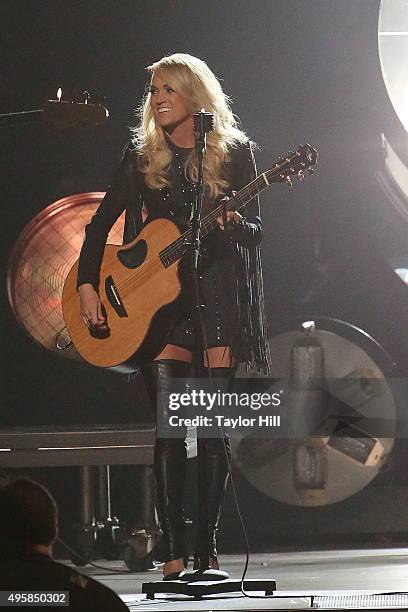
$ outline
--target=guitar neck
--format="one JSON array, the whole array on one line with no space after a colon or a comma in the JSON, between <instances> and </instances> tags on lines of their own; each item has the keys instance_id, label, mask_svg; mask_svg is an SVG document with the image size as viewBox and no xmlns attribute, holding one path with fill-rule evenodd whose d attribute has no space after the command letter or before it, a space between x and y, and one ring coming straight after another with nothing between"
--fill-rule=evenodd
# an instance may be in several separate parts
<instances>
[{"instance_id":1,"label":"guitar neck","mask_svg":"<svg viewBox=\"0 0 408 612\"><path fill-rule=\"evenodd\" d=\"M286 156L281 158L268 170L258 176L227 202L227 210L237 211L242 209L260 193L273 183L286 181L292 187L290 177L297 176L301 181L304 177L303 173L306 169L309 174L313 174L313 167L317 163L318 152L308 144L299 146L295 152L289 152ZM160 252L160 260L166 268L178 260L188 251L192 242L192 232L191 228ZM222 216L223 210L222 204L202 218L200 230L202 238L206 236L217 226L217 217Z\"/></svg>"},{"instance_id":2,"label":"guitar neck","mask_svg":"<svg viewBox=\"0 0 408 612\"><path fill-rule=\"evenodd\" d=\"M227 210L232 211L238 211L245 208L246 205L271 184L268 180L266 172L257 177L250 183L241 190L232 198L227 202ZM182 257L187 252L192 240L192 231L191 228L185 232L175 241L160 252L160 258L164 266L167 267ZM217 227L217 217L222 216L224 207L222 204L202 218L201 225L201 237L205 237Z\"/></svg>"}]
</instances>

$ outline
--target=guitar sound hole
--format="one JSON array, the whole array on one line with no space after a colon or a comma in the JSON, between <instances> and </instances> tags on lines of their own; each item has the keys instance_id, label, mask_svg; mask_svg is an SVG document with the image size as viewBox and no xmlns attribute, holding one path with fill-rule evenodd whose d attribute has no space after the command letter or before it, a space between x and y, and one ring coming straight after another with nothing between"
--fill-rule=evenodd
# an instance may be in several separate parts
<instances>
[{"instance_id":1,"label":"guitar sound hole","mask_svg":"<svg viewBox=\"0 0 408 612\"><path fill-rule=\"evenodd\" d=\"M119 260L125 267L129 269L133 269L139 267L143 263L146 258L147 254L147 244L145 240L141 239L134 246L129 249L120 250L117 255Z\"/></svg>"}]
</instances>

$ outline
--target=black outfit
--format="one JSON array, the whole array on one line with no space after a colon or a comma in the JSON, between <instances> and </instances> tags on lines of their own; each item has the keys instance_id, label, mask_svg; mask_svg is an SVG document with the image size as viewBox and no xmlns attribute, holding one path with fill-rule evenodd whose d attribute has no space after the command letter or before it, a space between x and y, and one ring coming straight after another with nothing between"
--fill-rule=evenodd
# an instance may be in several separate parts
<instances>
[{"instance_id":1,"label":"black outfit","mask_svg":"<svg viewBox=\"0 0 408 612\"><path fill-rule=\"evenodd\" d=\"M259 215L259 203L257 197L248 205L241 223L234 225L229 233L216 229L206 240L201 266L202 282L202 295L205 305L203 313L208 346L231 346L233 354L237 361L253 362L257 369L265 373L269 373L270 367L263 293L261 263L259 246L262 236L262 222ZM168 143L174 154L170 170L172 181L171 189L150 189L145 185L143 173L138 170L138 153L132 142L126 150L121 164L100 207L86 228L86 238L81 252L78 275L78 285L89 282L97 289L99 285L99 270L104 248L109 230L122 212L126 209L124 243L132 241L142 228L142 206L145 205L150 218L166 217L183 222L189 219L193 196L191 183L185 178L184 161L190 151ZM228 195L234 190L238 191L251 181L256 173L252 150L249 142L230 149L229 160L225 165L225 177L230 185ZM192 305L185 303L185 310L168 341L190 348L195 344L190 317Z\"/></svg>"},{"instance_id":2,"label":"black outfit","mask_svg":"<svg viewBox=\"0 0 408 612\"><path fill-rule=\"evenodd\" d=\"M250 206L241 222L232 226L230 231L216 230L204 240L200 267L202 299L204 304L203 317L207 346L230 346L236 361L254 361L258 369L268 373L269 365L263 298L259 245L262 235L262 224L259 214L259 203L256 199ZM183 224L189 221L194 195L193 187L186 177L185 168L186 160L191 151L167 142L173 154L170 170L171 186L160 190L149 189L145 184L143 174L138 168L138 154L134 146L128 146L119 169L107 194L86 230L86 236L79 263L78 284L91 283L97 289L99 282L99 269L107 234L118 216L126 209L124 242L132 241L142 227L141 211L144 204L150 218L167 217ZM211 558L216 559L215 538L225 486L227 482L230 447L228 436L202 440L198 431L199 467L199 504L207 510L199 515L195 566L205 570ZM186 463L185 439L157 437L155 451L155 471L158 496L158 513L167 546L166 560L177 559L185 555L183 540L184 525L182 503ZM141 367L152 402L156 405L157 391L166 390L172 378L188 378L191 365L175 360L157 360ZM234 190L238 191L255 177L256 172L250 142L231 148L228 161L225 165L225 177L230 185L228 195ZM180 315L166 342L194 350L195 345L191 301L185 296L181 301ZM225 378L231 375L232 368L214 368L213 377ZM212 207L207 203L203 215Z\"/></svg>"},{"instance_id":3,"label":"black outfit","mask_svg":"<svg viewBox=\"0 0 408 612\"><path fill-rule=\"evenodd\" d=\"M0 590L21 592L30 591L69 591L70 601L69 610L73 612L125 612L129 609L116 593L101 583L41 554L33 554L23 558L12 558L0 561ZM65 608L50 606L40 606L32 609L44 611L60 610ZM2 609L14 610L17 606L11 606Z\"/></svg>"}]
</instances>

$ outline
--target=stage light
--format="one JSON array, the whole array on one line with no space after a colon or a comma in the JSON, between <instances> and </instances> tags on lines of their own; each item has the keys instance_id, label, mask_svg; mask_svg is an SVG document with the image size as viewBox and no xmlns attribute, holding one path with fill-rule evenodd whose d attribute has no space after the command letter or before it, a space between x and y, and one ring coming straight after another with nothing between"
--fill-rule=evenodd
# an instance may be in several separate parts
<instances>
[{"instance_id":1,"label":"stage light","mask_svg":"<svg viewBox=\"0 0 408 612\"><path fill-rule=\"evenodd\" d=\"M398 268L396 269L395 270L396 274L400 277L402 281L408 285L408 268Z\"/></svg>"},{"instance_id":2,"label":"stage light","mask_svg":"<svg viewBox=\"0 0 408 612\"><path fill-rule=\"evenodd\" d=\"M404 128L408 133L408 3L400 0L382 0L379 11L378 38L380 63L383 77L389 97L396 113Z\"/></svg>"}]
</instances>

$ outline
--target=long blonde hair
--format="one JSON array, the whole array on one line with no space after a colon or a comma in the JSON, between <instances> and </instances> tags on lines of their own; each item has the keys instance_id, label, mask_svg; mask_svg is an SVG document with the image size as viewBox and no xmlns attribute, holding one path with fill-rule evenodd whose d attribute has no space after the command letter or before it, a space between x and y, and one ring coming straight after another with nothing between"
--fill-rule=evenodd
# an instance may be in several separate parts
<instances>
[{"instance_id":1,"label":"long blonde hair","mask_svg":"<svg viewBox=\"0 0 408 612\"><path fill-rule=\"evenodd\" d=\"M207 150L204 160L205 193L207 198L214 199L227 191L228 183L223 175L223 165L228 157L228 149L248 140L245 133L238 128L237 122L231 110L229 97L224 93L218 80L204 61L183 52L164 57L146 68L152 74L160 74L184 99L188 112L195 113L203 108L215 116L215 130L207 134ZM138 163L139 169L144 173L147 186L153 189L160 189L170 185L169 171L173 153L166 143L164 130L156 123L151 104L151 94L148 90L138 111L140 123L137 127L132 129L133 137L139 154ZM186 176L194 182L197 178L197 162L194 149L188 157L186 163Z\"/></svg>"}]
</instances>

